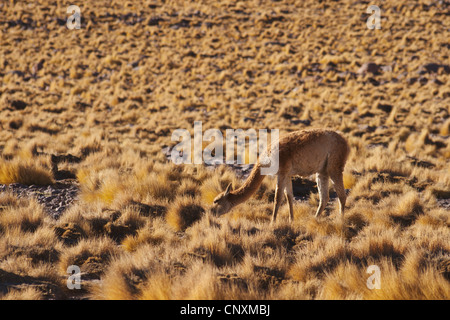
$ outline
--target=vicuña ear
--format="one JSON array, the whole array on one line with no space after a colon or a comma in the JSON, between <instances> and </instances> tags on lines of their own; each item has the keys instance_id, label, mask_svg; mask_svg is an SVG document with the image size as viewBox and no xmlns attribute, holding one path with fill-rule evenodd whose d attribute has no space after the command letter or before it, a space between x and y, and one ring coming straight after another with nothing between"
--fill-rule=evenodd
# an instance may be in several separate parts
<instances>
[{"instance_id":1,"label":"vicu\u00f1a ear","mask_svg":"<svg viewBox=\"0 0 450 320\"><path fill-rule=\"evenodd\" d=\"M232 184L231 182L227 187L225 191L225 195L228 195L230 193Z\"/></svg>"}]
</instances>

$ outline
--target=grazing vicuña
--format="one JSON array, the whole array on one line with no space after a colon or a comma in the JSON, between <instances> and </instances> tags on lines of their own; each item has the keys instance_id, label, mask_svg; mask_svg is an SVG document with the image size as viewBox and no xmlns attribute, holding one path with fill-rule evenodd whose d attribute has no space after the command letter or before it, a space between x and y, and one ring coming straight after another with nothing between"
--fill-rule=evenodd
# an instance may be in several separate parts
<instances>
[{"instance_id":1,"label":"grazing vicu\u00f1a","mask_svg":"<svg viewBox=\"0 0 450 320\"><path fill-rule=\"evenodd\" d=\"M314 129L291 132L280 139L278 145L279 159L279 166L272 218L273 223L276 219L278 210L284 193L289 205L289 220L293 221L293 192L291 176L307 176L315 174L320 197L319 207L316 212L316 217L323 211L329 199L328 185L331 177L339 199L341 216L343 216L346 197L343 181L343 171L350 150L347 141L335 131L323 129ZM247 200L258 189L264 178L261 172L262 165L259 158L250 175L241 187L231 192L231 184L227 187L226 191L218 195L214 200L211 212L220 215L227 213L235 206Z\"/></svg>"}]
</instances>

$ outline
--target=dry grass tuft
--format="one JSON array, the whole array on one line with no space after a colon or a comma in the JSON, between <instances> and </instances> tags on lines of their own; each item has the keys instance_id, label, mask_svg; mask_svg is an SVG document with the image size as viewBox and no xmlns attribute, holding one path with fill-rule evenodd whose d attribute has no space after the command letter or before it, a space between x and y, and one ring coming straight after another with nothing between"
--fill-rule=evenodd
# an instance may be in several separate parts
<instances>
[{"instance_id":1,"label":"dry grass tuft","mask_svg":"<svg viewBox=\"0 0 450 320\"><path fill-rule=\"evenodd\" d=\"M395 201L395 205L393 205L392 211L390 215L394 222L404 227L412 224L416 220L419 215L423 214L423 205L420 199L420 196L417 192L411 191L403 195L397 200L392 200Z\"/></svg>"},{"instance_id":2,"label":"dry grass tuft","mask_svg":"<svg viewBox=\"0 0 450 320\"><path fill-rule=\"evenodd\" d=\"M12 289L8 291L9 292L4 295L0 296L0 300L43 300L44 296L41 290L40 289L32 286L30 286L23 289Z\"/></svg>"},{"instance_id":3,"label":"dry grass tuft","mask_svg":"<svg viewBox=\"0 0 450 320\"><path fill-rule=\"evenodd\" d=\"M411 267L410 263L406 263L403 269L407 275L406 279L401 272L399 273L394 265L388 261L384 261L380 266L381 274L381 280L380 289L374 290L369 290L365 292L364 298L370 300L374 299L381 300L438 300L447 299L450 295L450 286L447 279L434 267L430 266L426 266L422 267L418 266Z\"/></svg>"},{"instance_id":4,"label":"dry grass tuft","mask_svg":"<svg viewBox=\"0 0 450 320\"><path fill-rule=\"evenodd\" d=\"M104 170L96 172L91 172L84 170L80 170L77 174L77 179L80 181L82 190L82 197L86 202L90 202L101 201L107 204L111 204L123 188L123 185L119 176L116 171L112 170Z\"/></svg>"},{"instance_id":5,"label":"dry grass tuft","mask_svg":"<svg viewBox=\"0 0 450 320\"><path fill-rule=\"evenodd\" d=\"M176 199L169 209L167 213L166 219L167 223L171 226L177 231L183 231L197 221L201 219L205 212L205 210L198 201L194 200L189 197L182 197Z\"/></svg>"},{"instance_id":6,"label":"dry grass tuft","mask_svg":"<svg viewBox=\"0 0 450 320\"><path fill-rule=\"evenodd\" d=\"M11 230L17 228L24 232L35 232L44 222L46 215L41 206L33 199L19 199L11 194L5 193L0 195L0 230Z\"/></svg>"},{"instance_id":7,"label":"dry grass tuft","mask_svg":"<svg viewBox=\"0 0 450 320\"><path fill-rule=\"evenodd\" d=\"M141 246L147 244L151 245L156 246L162 243L167 240L167 230L164 226L153 227L155 226L144 226L138 230L137 235L131 235L127 237L122 241L122 245L125 250L129 252L133 252L137 250Z\"/></svg>"},{"instance_id":8,"label":"dry grass tuft","mask_svg":"<svg viewBox=\"0 0 450 320\"><path fill-rule=\"evenodd\" d=\"M209 205L212 205L214 198L220 193L224 191L224 189L222 189L222 185L218 176L214 176L210 178L205 180L202 185L200 189L201 194L203 202Z\"/></svg>"},{"instance_id":9,"label":"dry grass tuft","mask_svg":"<svg viewBox=\"0 0 450 320\"><path fill-rule=\"evenodd\" d=\"M51 171L35 162L31 161L13 160L11 161L5 161L0 163L0 184L4 184L19 183L27 185L50 185L54 183L54 180Z\"/></svg>"},{"instance_id":10,"label":"dry grass tuft","mask_svg":"<svg viewBox=\"0 0 450 320\"><path fill-rule=\"evenodd\" d=\"M344 172L343 176L344 186L345 189L352 189L355 184L357 180L354 175L350 174L352 173Z\"/></svg>"},{"instance_id":11,"label":"dry grass tuft","mask_svg":"<svg viewBox=\"0 0 450 320\"><path fill-rule=\"evenodd\" d=\"M67 268L72 265L80 266L81 272L85 274L83 278L85 280L94 278L98 279L107 267L112 258L119 251L112 240L106 237L98 238L82 239L75 245L69 248L67 248L63 251L59 260L58 268L61 274L67 274Z\"/></svg>"}]
</instances>

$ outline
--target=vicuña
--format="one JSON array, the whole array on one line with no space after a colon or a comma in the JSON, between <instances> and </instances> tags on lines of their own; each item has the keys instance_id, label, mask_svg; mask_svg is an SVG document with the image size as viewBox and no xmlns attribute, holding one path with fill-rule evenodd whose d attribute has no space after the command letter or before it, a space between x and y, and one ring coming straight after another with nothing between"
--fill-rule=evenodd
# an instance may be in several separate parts
<instances>
[{"instance_id":1,"label":"vicu\u00f1a","mask_svg":"<svg viewBox=\"0 0 450 320\"><path fill-rule=\"evenodd\" d=\"M319 205L315 215L319 216L324 209L329 199L329 177L333 181L334 187L338 196L340 213L343 217L346 199L346 195L343 182L343 171L350 150L347 141L341 135L334 131L325 129L312 129L292 132L280 138L278 143L279 165L272 217L272 224L276 219L278 210L284 193L289 207L289 221L293 221L293 191L291 177L296 176L306 177L316 173L316 180L320 198ZM211 210L215 215L221 215L230 211L233 207L246 201L257 191L265 176L261 174L262 165L258 159L248 178L241 187L235 190L231 190L231 184L220 194L215 198Z\"/></svg>"}]
</instances>

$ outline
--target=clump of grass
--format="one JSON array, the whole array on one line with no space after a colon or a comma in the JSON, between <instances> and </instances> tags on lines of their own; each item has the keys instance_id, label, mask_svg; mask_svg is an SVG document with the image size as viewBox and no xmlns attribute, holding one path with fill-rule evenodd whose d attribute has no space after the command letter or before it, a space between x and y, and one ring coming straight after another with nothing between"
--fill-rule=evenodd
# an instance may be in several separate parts
<instances>
[{"instance_id":1,"label":"clump of grass","mask_svg":"<svg viewBox=\"0 0 450 320\"><path fill-rule=\"evenodd\" d=\"M10 192L4 192L0 193L0 210L4 210L10 208L16 208L27 205L27 201L23 198L19 198L12 193Z\"/></svg>"},{"instance_id":2,"label":"clump of grass","mask_svg":"<svg viewBox=\"0 0 450 320\"><path fill-rule=\"evenodd\" d=\"M86 273L85 278L98 278L106 268L112 256L118 252L117 246L115 244L112 240L106 237L100 237L98 238L82 239L74 246L64 250L59 260L59 268L62 274L66 274L68 266L75 265L81 268L81 272Z\"/></svg>"},{"instance_id":3,"label":"clump of grass","mask_svg":"<svg viewBox=\"0 0 450 320\"><path fill-rule=\"evenodd\" d=\"M19 199L8 193L0 194L0 229L11 229L18 228L25 232L35 232L39 226L43 224L45 218L45 214L43 211L41 206L33 199Z\"/></svg>"},{"instance_id":4,"label":"clump of grass","mask_svg":"<svg viewBox=\"0 0 450 320\"><path fill-rule=\"evenodd\" d=\"M166 273L162 271L158 270L160 272L151 274L149 278L147 279L139 296L139 300L168 300L173 298L172 286L173 286L175 280Z\"/></svg>"},{"instance_id":5,"label":"clump of grass","mask_svg":"<svg viewBox=\"0 0 450 320\"><path fill-rule=\"evenodd\" d=\"M343 176L344 186L345 189L352 189L353 187L356 183L356 179L354 175L348 172L344 172Z\"/></svg>"},{"instance_id":6,"label":"clump of grass","mask_svg":"<svg viewBox=\"0 0 450 320\"><path fill-rule=\"evenodd\" d=\"M324 299L330 299L334 300L343 299L362 299L363 294L367 289L365 280L370 275L363 275L363 268L359 267L355 264L348 261L343 261L331 272L327 272L320 291L320 297Z\"/></svg>"},{"instance_id":7,"label":"clump of grass","mask_svg":"<svg viewBox=\"0 0 450 320\"><path fill-rule=\"evenodd\" d=\"M163 243L169 245L174 238L172 236L172 231L163 218L158 217L147 221L147 223L138 230L136 234L127 236L122 242L121 244L124 250L128 252L134 252L140 247L148 244L152 246L157 246Z\"/></svg>"},{"instance_id":8,"label":"clump of grass","mask_svg":"<svg viewBox=\"0 0 450 320\"><path fill-rule=\"evenodd\" d=\"M0 300L43 300L44 298L43 292L37 288L33 287L27 287L23 289L12 289L8 291L9 292L4 295L0 295Z\"/></svg>"},{"instance_id":9,"label":"clump of grass","mask_svg":"<svg viewBox=\"0 0 450 320\"><path fill-rule=\"evenodd\" d=\"M227 186L231 183L233 188L235 188L241 184L235 173L225 166L221 166L215 170L213 174L203 180L200 190L202 201L208 205L212 204L214 199L217 195L225 190Z\"/></svg>"},{"instance_id":10,"label":"clump of grass","mask_svg":"<svg viewBox=\"0 0 450 320\"><path fill-rule=\"evenodd\" d=\"M203 202L209 205L212 205L214 199L217 195L223 191L221 185L219 177L215 176L212 177L207 179L206 179L203 183L200 189Z\"/></svg>"},{"instance_id":11,"label":"clump of grass","mask_svg":"<svg viewBox=\"0 0 450 320\"><path fill-rule=\"evenodd\" d=\"M138 247L144 244L148 244L157 245L164 241L164 235L151 232L146 229L144 230L140 230L137 235L129 236L125 238L122 242L122 246L126 251L131 252L135 251Z\"/></svg>"},{"instance_id":12,"label":"clump of grass","mask_svg":"<svg viewBox=\"0 0 450 320\"><path fill-rule=\"evenodd\" d=\"M29 161L17 160L12 160L0 163L0 184L4 184L19 183L27 185L49 185L54 184L54 180L52 174L50 170L37 163Z\"/></svg>"},{"instance_id":13,"label":"clump of grass","mask_svg":"<svg viewBox=\"0 0 450 320\"><path fill-rule=\"evenodd\" d=\"M345 245L345 241L334 235L333 240L328 242L322 237L318 237L317 241L306 243L307 252L298 252L297 261L290 266L287 271L287 275L294 280L304 282L319 277L319 278L323 277L326 272L331 272L340 262L347 260L350 254L349 248Z\"/></svg>"},{"instance_id":14,"label":"clump of grass","mask_svg":"<svg viewBox=\"0 0 450 320\"><path fill-rule=\"evenodd\" d=\"M423 206L420 200L420 196L417 192L413 191L409 191L398 199L397 204L392 207L391 219L402 226L408 226L412 224L416 220L419 215L423 213Z\"/></svg>"},{"instance_id":15,"label":"clump of grass","mask_svg":"<svg viewBox=\"0 0 450 320\"><path fill-rule=\"evenodd\" d=\"M423 266L414 262L409 262L410 259L415 259L417 258L406 256L406 262L399 273L396 266L391 261L383 260L379 266L381 274L380 279L380 289L372 290L365 290L363 298L371 300L417 300L421 299L430 300L446 300L450 295L450 287L447 280L438 270L427 263ZM405 278L405 272L410 274Z\"/></svg>"},{"instance_id":16,"label":"clump of grass","mask_svg":"<svg viewBox=\"0 0 450 320\"><path fill-rule=\"evenodd\" d=\"M111 204L115 198L124 188L124 183L117 171L112 169L98 170L100 171L85 169L80 169L77 173L77 178L81 185L83 199L87 202L101 201L106 204Z\"/></svg>"},{"instance_id":17,"label":"clump of grass","mask_svg":"<svg viewBox=\"0 0 450 320\"><path fill-rule=\"evenodd\" d=\"M199 231L205 227L201 225L196 225L195 230L191 230L190 233L197 233L193 236L192 247L189 251L189 255L196 258L200 258L205 262L209 262L218 267L222 267L226 265L232 265L241 262L245 254L244 248L232 237L227 237L224 231L226 230L205 230L204 232ZM199 235L200 233L200 238L196 239Z\"/></svg>"},{"instance_id":18,"label":"clump of grass","mask_svg":"<svg viewBox=\"0 0 450 320\"><path fill-rule=\"evenodd\" d=\"M148 194L152 196L153 198L161 200L166 199L171 200L175 198L178 185L177 181L171 180L167 172L158 173L154 172L151 172L144 178L137 183L133 183L131 186L139 196L144 196Z\"/></svg>"},{"instance_id":19,"label":"clump of grass","mask_svg":"<svg viewBox=\"0 0 450 320\"><path fill-rule=\"evenodd\" d=\"M199 202L189 197L182 197L175 200L175 201L169 209L167 213L166 218L167 223L171 226L177 231L183 231L201 218L205 212L205 210L199 203Z\"/></svg>"},{"instance_id":20,"label":"clump of grass","mask_svg":"<svg viewBox=\"0 0 450 320\"><path fill-rule=\"evenodd\" d=\"M111 261L102 279L101 285L92 288L91 294L93 299L124 300L137 299L139 296L146 280L151 276L156 277L164 273L161 271L168 267L166 261L157 256L153 247L144 245L134 252L123 255L116 255L112 256ZM160 299L167 299L166 294ZM158 299L154 295L151 299Z\"/></svg>"}]
</instances>

